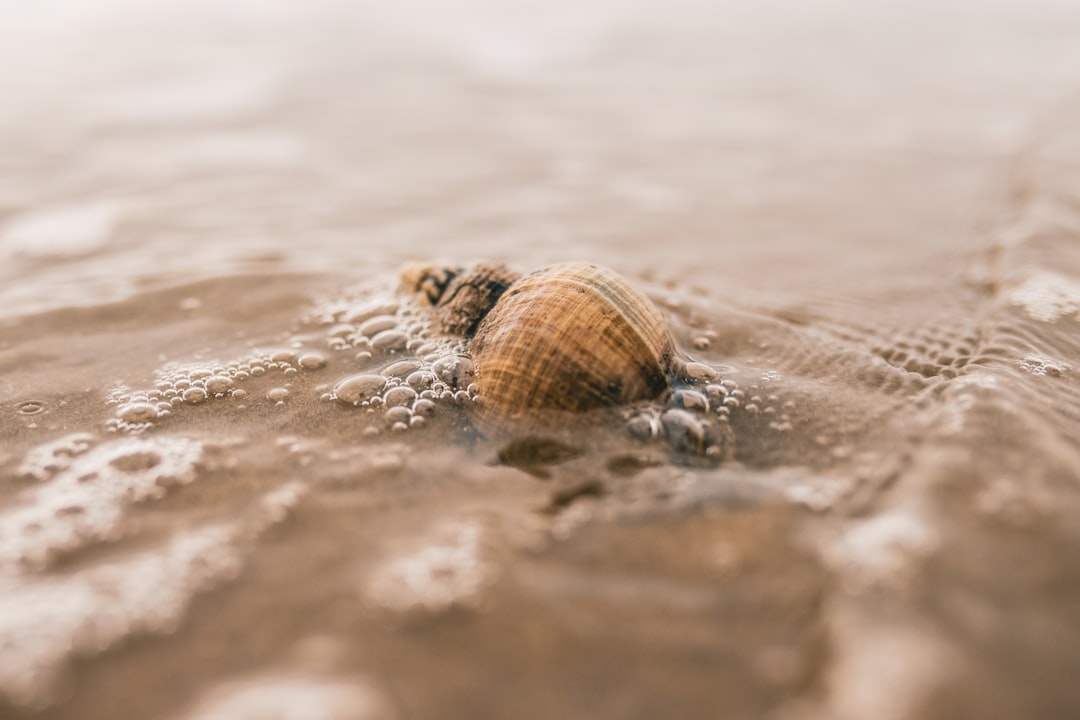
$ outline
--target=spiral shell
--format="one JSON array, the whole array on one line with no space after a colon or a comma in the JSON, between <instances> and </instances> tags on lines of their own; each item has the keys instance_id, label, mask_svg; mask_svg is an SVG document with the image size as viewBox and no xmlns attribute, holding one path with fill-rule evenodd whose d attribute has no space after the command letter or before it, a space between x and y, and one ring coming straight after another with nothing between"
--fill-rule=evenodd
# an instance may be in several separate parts
<instances>
[{"instance_id":1,"label":"spiral shell","mask_svg":"<svg viewBox=\"0 0 1080 720\"><path fill-rule=\"evenodd\" d=\"M486 432L533 426L541 419L655 398L669 389L669 368L675 355L674 342L661 313L648 298L613 271L590 263L572 262L548 267L521 278L499 266L482 266L468 272L419 273L411 283L432 302L436 325L444 331L472 335L467 349L474 363L478 395L477 424Z\"/></svg>"}]
</instances>

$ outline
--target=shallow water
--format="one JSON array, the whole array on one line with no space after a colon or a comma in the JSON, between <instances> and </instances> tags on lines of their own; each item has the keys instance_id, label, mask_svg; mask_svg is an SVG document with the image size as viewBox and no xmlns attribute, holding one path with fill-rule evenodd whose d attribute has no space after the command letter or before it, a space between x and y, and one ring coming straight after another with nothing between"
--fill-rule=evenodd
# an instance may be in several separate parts
<instances>
[{"instance_id":1,"label":"shallow water","mask_svg":"<svg viewBox=\"0 0 1080 720\"><path fill-rule=\"evenodd\" d=\"M403 2L218 3L43 0L0 23L0 138L0 716L20 718L476 718L480 717L1065 718L1080 716L1080 530L1080 44L1080 12L1066 3L770 3L753 10L718 2L639 3ZM405 260L466 262L493 257L523 270L573 258L613 266L661 307L684 354L715 369L717 390L695 417L723 430L723 452L706 455L628 434L627 418L661 414L664 400L600 416L575 453L551 446L508 447L475 431L468 388L441 388L398 429L350 377L398 366L401 382L459 348L428 333L423 311L395 290Z\"/></svg>"}]
</instances>

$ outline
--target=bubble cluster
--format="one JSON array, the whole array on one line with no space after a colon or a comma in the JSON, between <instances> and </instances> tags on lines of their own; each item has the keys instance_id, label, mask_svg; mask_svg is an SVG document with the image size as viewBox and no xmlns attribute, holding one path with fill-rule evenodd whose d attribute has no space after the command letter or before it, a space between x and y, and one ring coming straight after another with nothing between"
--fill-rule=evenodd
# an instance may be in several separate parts
<instances>
[{"instance_id":1,"label":"bubble cluster","mask_svg":"<svg viewBox=\"0 0 1080 720\"><path fill-rule=\"evenodd\" d=\"M121 387L114 390L108 401L116 407L115 415L108 423L108 430L135 433L143 432L181 408L227 398L244 401L249 395L241 386L254 378L279 377L284 381L266 390L264 396L273 403L282 403L289 397L290 381L301 371L316 371L325 367L329 361L324 353L287 348L255 352L243 358L224 363L201 363L188 365L170 364L157 371L154 388L133 392Z\"/></svg>"},{"instance_id":2,"label":"bubble cluster","mask_svg":"<svg viewBox=\"0 0 1080 720\"><path fill-rule=\"evenodd\" d=\"M477 401L472 362L465 356L452 353L445 355L436 355L433 362L416 358L397 361L377 372L367 372L349 375L339 379L330 392L324 394L323 399L332 400L347 407L363 410L369 421L364 431L367 435L375 435L385 429L395 432L424 427L440 406L459 408Z\"/></svg>"},{"instance_id":3,"label":"bubble cluster","mask_svg":"<svg viewBox=\"0 0 1080 720\"><path fill-rule=\"evenodd\" d=\"M793 401L782 401L779 395L766 390L768 384L778 379L774 374L767 373L744 389L733 379L723 378L717 369L703 363L688 362L683 366L682 379L663 402L646 403L629 409L626 414L626 432L640 442L665 442L674 452L718 460L728 459L733 455L734 438L733 421L756 421L760 427L776 432L787 432L794 428L793 412L795 408Z\"/></svg>"},{"instance_id":4,"label":"bubble cluster","mask_svg":"<svg viewBox=\"0 0 1080 720\"><path fill-rule=\"evenodd\" d=\"M106 428L133 434L144 432L185 408L229 400L265 407L266 402L278 407L319 399L353 411L361 437L422 428L446 409L447 418L459 417L463 407L477 400L473 367L460 340L433 338L426 312L394 292L361 288L353 294L327 300L316 306L291 333L278 337L271 349L256 350L234 360L165 365L156 374L153 387L135 391L121 386L111 392L108 402L116 408Z\"/></svg>"}]
</instances>

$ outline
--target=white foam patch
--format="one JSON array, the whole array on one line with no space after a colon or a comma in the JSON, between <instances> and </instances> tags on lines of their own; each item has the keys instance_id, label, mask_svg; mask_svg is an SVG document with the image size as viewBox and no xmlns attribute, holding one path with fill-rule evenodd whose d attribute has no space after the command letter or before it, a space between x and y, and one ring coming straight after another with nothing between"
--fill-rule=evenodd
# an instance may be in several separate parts
<instances>
[{"instance_id":1,"label":"white foam patch","mask_svg":"<svg viewBox=\"0 0 1080 720\"><path fill-rule=\"evenodd\" d=\"M0 231L0 248L11 254L46 259L86 255L105 246L113 233L118 215L116 207L106 203L54 208L31 212L19 215Z\"/></svg>"},{"instance_id":2,"label":"white foam patch","mask_svg":"<svg viewBox=\"0 0 1080 720\"><path fill-rule=\"evenodd\" d=\"M41 706L50 703L52 690L73 656L99 654L134 633L165 634L177 629L193 597L235 577L257 536L286 516L303 495L304 486L292 483L264 495L249 514L237 522L204 527L178 533L158 547L138 553L123 560L99 564L65 576L0 577L0 694L19 707Z\"/></svg>"},{"instance_id":3,"label":"white foam patch","mask_svg":"<svg viewBox=\"0 0 1080 720\"><path fill-rule=\"evenodd\" d=\"M367 596L372 602L385 608L402 611L442 611L455 606L467 606L475 603L486 585L490 582L491 570L481 557L482 528L478 523L466 521L446 525L436 530L430 541L418 550L393 557L375 570L367 584Z\"/></svg>"},{"instance_id":4,"label":"white foam patch","mask_svg":"<svg viewBox=\"0 0 1080 720\"><path fill-rule=\"evenodd\" d=\"M1076 316L1080 311L1080 283L1064 276L1049 272L1040 272L1029 277L1025 282L1013 289L1009 296L1012 305L1022 306L1029 316L1038 321L1052 323L1063 317Z\"/></svg>"},{"instance_id":5,"label":"white foam patch","mask_svg":"<svg viewBox=\"0 0 1080 720\"><path fill-rule=\"evenodd\" d=\"M44 569L59 555L115 535L126 505L165 495L169 486L190 483L195 477L195 465L202 455L202 443L182 438L161 437L152 439L131 438L105 444L72 460L69 466L45 484L29 491L24 503L0 515L0 574L16 573L29 569ZM34 450L23 464L30 469L41 468L40 456L56 455L55 447L48 451Z\"/></svg>"},{"instance_id":6,"label":"white foam patch","mask_svg":"<svg viewBox=\"0 0 1080 720\"><path fill-rule=\"evenodd\" d=\"M382 696L367 685L352 680L300 674L275 673L263 675L227 684L212 691L189 713L183 716L183 720L390 720L396 716Z\"/></svg>"},{"instance_id":7,"label":"white foam patch","mask_svg":"<svg viewBox=\"0 0 1080 720\"><path fill-rule=\"evenodd\" d=\"M897 587L909 583L922 560L935 552L939 545L938 535L922 517L908 510L895 510L858 523L850 527L839 540L826 548L825 556L829 563L842 577L845 589L857 592L876 587Z\"/></svg>"},{"instance_id":8,"label":"white foam patch","mask_svg":"<svg viewBox=\"0 0 1080 720\"><path fill-rule=\"evenodd\" d=\"M983 373L973 373L956 378L952 383L947 394L948 402L941 405L939 418L940 422L939 431L941 435L961 435L967 427L968 419L980 404L980 397L984 397L989 393L999 392L1001 388L998 377Z\"/></svg>"},{"instance_id":9,"label":"white foam patch","mask_svg":"<svg viewBox=\"0 0 1080 720\"><path fill-rule=\"evenodd\" d=\"M836 658L828 674L827 717L837 720L863 720L870 717L879 720L902 720L919 716L924 703L928 701L938 689L950 682L957 663L952 650L931 633L921 631L912 625L891 628L884 623L849 619L835 627Z\"/></svg>"},{"instance_id":10,"label":"white foam patch","mask_svg":"<svg viewBox=\"0 0 1080 720\"><path fill-rule=\"evenodd\" d=\"M1034 355L1029 355L1019 363L1019 367L1026 372L1038 376L1060 377L1070 370L1070 366L1065 363L1046 357Z\"/></svg>"},{"instance_id":11,"label":"white foam patch","mask_svg":"<svg viewBox=\"0 0 1080 720\"><path fill-rule=\"evenodd\" d=\"M237 531L225 525L184 533L173 538L165 548L148 551L124 562L104 564L68 577L34 579L29 582L3 581L0 592L0 692L17 705L31 705L43 702L71 655L100 653L134 632L165 633L176 627L191 597L233 576L238 571L240 558L231 544Z\"/></svg>"},{"instance_id":12,"label":"white foam patch","mask_svg":"<svg viewBox=\"0 0 1080 720\"><path fill-rule=\"evenodd\" d=\"M74 433L36 447L29 451L20 465L17 472L20 476L29 477L39 481L46 481L56 473L69 467L76 457L90 448L94 440L93 434L85 433Z\"/></svg>"}]
</instances>

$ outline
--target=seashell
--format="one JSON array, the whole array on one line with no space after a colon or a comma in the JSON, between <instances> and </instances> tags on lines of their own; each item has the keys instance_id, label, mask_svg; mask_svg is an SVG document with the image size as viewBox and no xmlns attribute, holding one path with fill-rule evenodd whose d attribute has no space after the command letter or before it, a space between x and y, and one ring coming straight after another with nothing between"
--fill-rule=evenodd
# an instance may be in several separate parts
<instances>
[{"instance_id":1,"label":"seashell","mask_svg":"<svg viewBox=\"0 0 1080 720\"><path fill-rule=\"evenodd\" d=\"M667 391L676 347L661 312L646 296L613 271L590 263L575 262L551 266L522 277L500 266L481 265L469 270L414 268L402 274L406 285L431 305L432 324L438 332L468 338L478 396L475 416L483 433L532 426L555 413L559 416L655 398Z\"/></svg>"}]
</instances>

